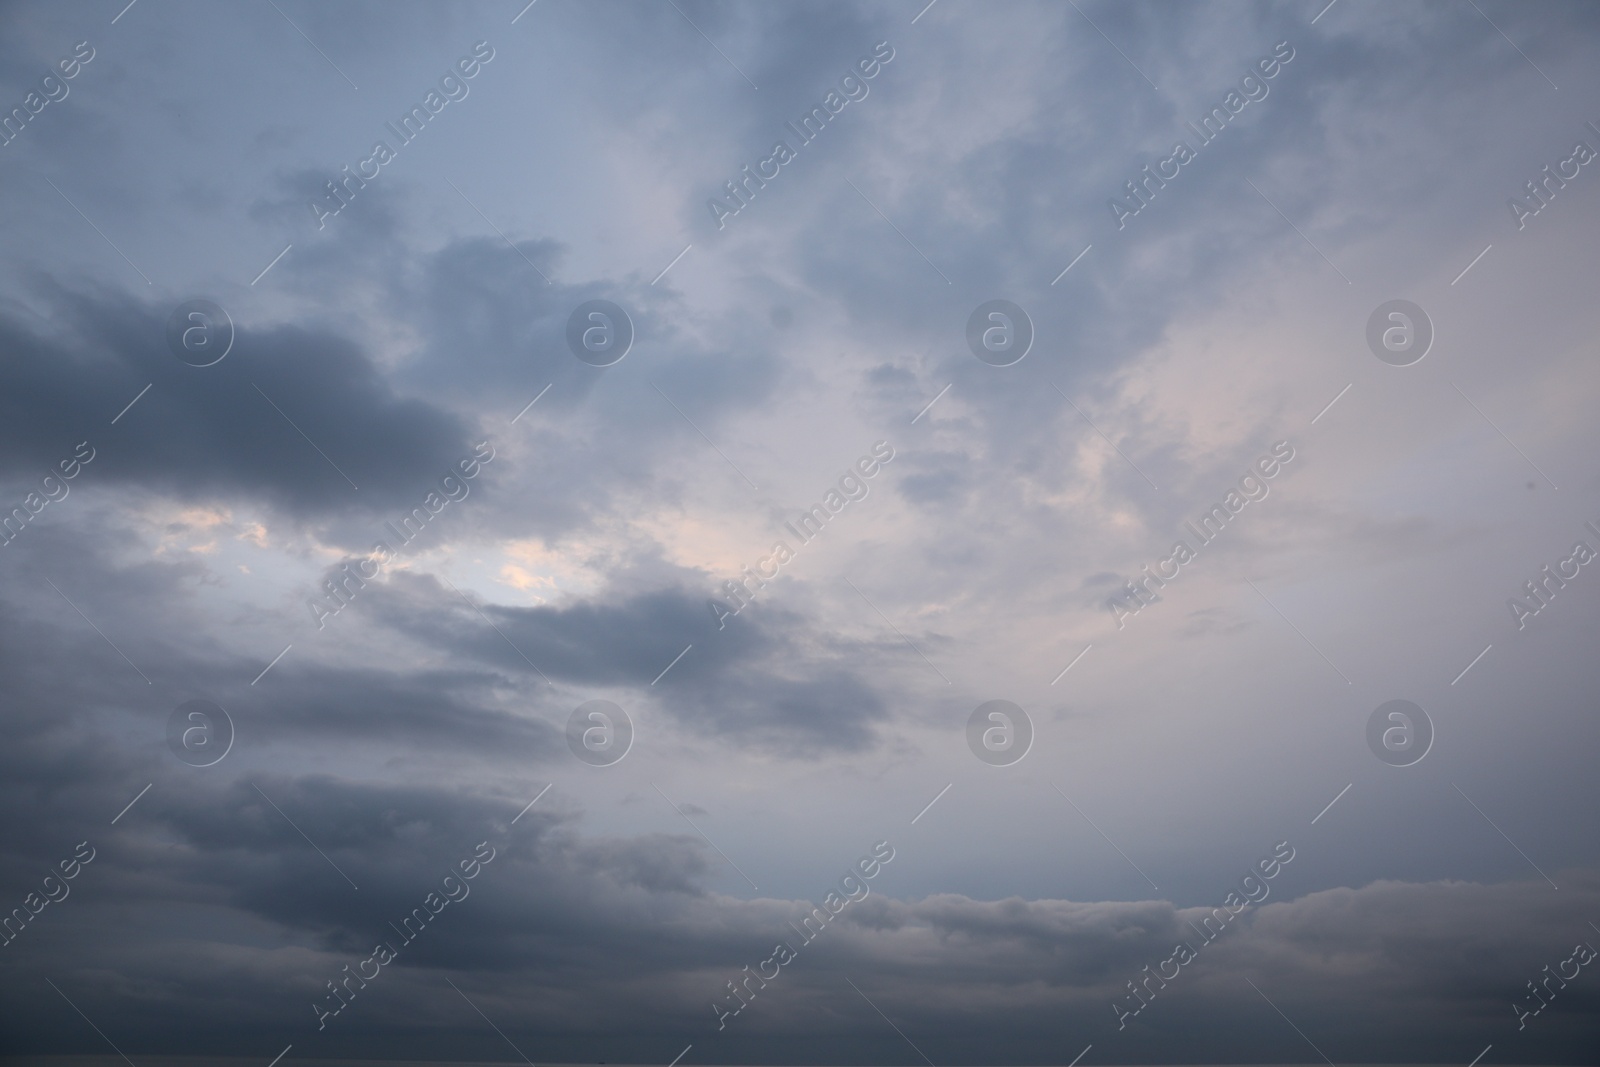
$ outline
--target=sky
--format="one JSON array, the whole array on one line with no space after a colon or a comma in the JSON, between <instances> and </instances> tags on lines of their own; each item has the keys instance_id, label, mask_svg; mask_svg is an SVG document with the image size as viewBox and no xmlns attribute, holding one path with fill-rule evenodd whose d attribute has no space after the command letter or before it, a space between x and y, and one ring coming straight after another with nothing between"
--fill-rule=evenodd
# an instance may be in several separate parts
<instances>
[{"instance_id":1,"label":"sky","mask_svg":"<svg viewBox=\"0 0 1600 1067\"><path fill-rule=\"evenodd\" d=\"M806 2L498 0L471 4L75 0L0 4L0 893L0 1055L21 1063L389 1061L694 1064L1590 1063L1600 1029L1600 825L1596 821L1600 510L1595 270L1600 238L1600 10L1583 2Z\"/></svg>"}]
</instances>

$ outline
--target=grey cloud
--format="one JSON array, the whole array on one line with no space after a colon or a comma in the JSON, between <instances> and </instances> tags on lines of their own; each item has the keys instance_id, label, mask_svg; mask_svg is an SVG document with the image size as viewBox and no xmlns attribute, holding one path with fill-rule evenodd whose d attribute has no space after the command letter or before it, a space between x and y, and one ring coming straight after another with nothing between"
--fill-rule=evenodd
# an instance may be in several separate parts
<instances>
[{"instance_id":1,"label":"grey cloud","mask_svg":"<svg viewBox=\"0 0 1600 1067\"><path fill-rule=\"evenodd\" d=\"M90 440L97 456L88 483L141 484L189 499L256 495L303 517L412 504L421 484L471 452L471 431L462 418L396 392L361 348L338 336L287 326L258 327L237 321L234 348L220 363L201 369L182 364L165 346L165 321L168 311L105 293L78 293L57 289L53 294L61 315L74 323L65 337L43 335L14 320L0 327L6 346L28 357L6 363L4 437L8 474L21 478L52 467L81 440ZM110 421L149 384L150 392L114 427Z\"/></svg>"},{"instance_id":2,"label":"grey cloud","mask_svg":"<svg viewBox=\"0 0 1600 1067\"><path fill-rule=\"evenodd\" d=\"M826 653L807 644L804 617L779 608L730 620L719 630L704 597L679 589L660 589L619 598L553 607L517 608L490 604L484 611L494 625L488 626L454 594L429 579L399 579L371 600L373 615L422 644L441 646L529 679L543 675L569 684L635 687L658 698L682 724L740 744L802 757L871 746L877 739L876 727L888 717L889 705L871 682L843 661L838 649ZM653 684L670 664L672 671Z\"/></svg>"}]
</instances>

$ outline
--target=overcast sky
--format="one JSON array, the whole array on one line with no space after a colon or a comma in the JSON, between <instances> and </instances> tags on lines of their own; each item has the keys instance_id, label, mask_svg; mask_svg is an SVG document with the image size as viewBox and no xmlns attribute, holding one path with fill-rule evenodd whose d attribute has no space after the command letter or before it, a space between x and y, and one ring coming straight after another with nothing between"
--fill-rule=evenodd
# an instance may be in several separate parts
<instances>
[{"instance_id":1,"label":"overcast sky","mask_svg":"<svg viewBox=\"0 0 1600 1067\"><path fill-rule=\"evenodd\" d=\"M498 0L481 4L97 1L0 3L0 813L0 1055L169 1057L699 1064L1589 1063L1600 1031L1600 829L1596 791L1600 520L1596 267L1600 238L1600 7L1505 0L1075 3Z\"/></svg>"}]
</instances>

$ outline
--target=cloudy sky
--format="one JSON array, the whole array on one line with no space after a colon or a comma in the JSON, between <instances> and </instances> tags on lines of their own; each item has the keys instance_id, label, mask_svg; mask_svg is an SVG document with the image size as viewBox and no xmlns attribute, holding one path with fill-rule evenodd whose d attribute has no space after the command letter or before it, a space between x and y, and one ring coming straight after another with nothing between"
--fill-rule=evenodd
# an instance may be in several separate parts
<instances>
[{"instance_id":1,"label":"cloudy sky","mask_svg":"<svg viewBox=\"0 0 1600 1067\"><path fill-rule=\"evenodd\" d=\"M1 1055L286 1064L335 1059L661 1064L1588 1063L1600 1029L1600 827L1596 821L1600 502L1595 274L1600 236L1600 8L1503 0L1072 3L500 0L469 4L89 0L0 4L0 708Z\"/></svg>"}]
</instances>

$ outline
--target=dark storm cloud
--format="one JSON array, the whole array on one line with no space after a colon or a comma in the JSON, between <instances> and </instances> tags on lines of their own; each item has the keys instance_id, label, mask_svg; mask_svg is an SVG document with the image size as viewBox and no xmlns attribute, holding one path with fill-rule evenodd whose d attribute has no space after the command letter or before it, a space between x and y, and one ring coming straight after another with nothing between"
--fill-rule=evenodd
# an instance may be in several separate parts
<instances>
[{"instance_id":1,"label":"dark storm cloud","mask_svg":"<svg viewBox=\"0 0 1600 1067\"><path fill-rule=\"evenodd\" d=\"M331 624L320 645L313 630L299 637L302 655L274 666L270 684L251 685L275 650L264 658L232 647L208 625L209 609L194 594L204 588L205 568L191 559L175 562L114 560L115 547L74 529L58 532L31 529L5 549L17 576L0 600L0 676L6 678L8 743L0 753L0 792L19 804L47 803L93 786L102 805L152 779L181 772L167 746L167 720L179 703L194 699L214 701L231 715L238 742L227 766L295 751L321 753L332 761L412 759L457 763L489 748L511 764L546 765L569 756L556 726L571 708L517 674L464 661L420 663L408 648L335 644L335 626L354 637L360 624L342 617Z\"/></svg>"},{"instance_id":2,"label":"dark storm cloud","mask_svg":"<svg viewBox=\"0 0 1600 1067\"><path fill-rule=\"evenodd\" d=\"M423 400L398 394L361 346L341 336L287 325L261 327L238 321L233 349L220 363L199 369L180 362L166 346L166 320L171 311L105 292L71 291L51 286L56 313L72 326L48 328L14 312L0 320L0 345L17 356L0 364L0 452L6 475L31 479L70 455L76 442L88 440L97 452L90 482L145 486L189 500L255 496L305 518L413 504L426 477L471 453L472 434L466 421ZM151 390L115 426L111 420L148 385Z\"/></svg>"},{"instance_id":3,"label":"dark storm cloud","mask_svg":"<svg viewBox=\"0 0 1600 1067\"><path fill-rule=\"evenodd\" d=\"M372 616L414 641L510 672L529 684L547 679L578 686L633 687L657 697L674 717L703 736L717 736L731 743L803 758L870 747L878 741L877 727L888 718L889 706L876 685L846 658L859 662L862 648L819 647L804 616L778 608L740 618L719 630L704 598L674 587L553 607L486 606L487 623L454 592L431 578L401 576L370 599Z\"/></svg>"},{"instance_id":4,"label":"dark storm cloud","mask_svg":"<svg viewBox=\"0 0 1600 1067\"><path fill-rule=\"evenodd\" d=\"M7 998L65 1034L52 1047L94 1047L35 971L77 936L100 942L96 965L48 968L103 1029L134 1050L186 1023L195 1050L222 1045L224 1029L265 1045L293 1040L302 1056L428 1054L494 1056L492 1040L442 980L450 976L516 1043L537 1046L553 1059L661 1060L694 1041L704 1062L742 1062L777 1041L808 1063L906 1060L908 1051L844 979L849 978L923 1050L948 1060L1042 1061L1052 1048L1093 1043L1109 1058L1132 1062L1304 1060L1303 1041L1250 986L1251 981L1320 1048L1345 1063L1495 1042L1511 1060L1563 1059L1578 1049L1598 995L1576 980L1523 1032L1511 1008L1544 964L1569 957L1574 942L1595 941L1584 919L1600 902L1596 881L1560 871L1562 894L1536 883L1387 882L1266 901L1206 940L1196 929L1213 911L1155 901L977 900L951 893L908 902L891 898L896 866L918 861L907 845L870 885L872 892L806 945L793 927L818 901L830 878L820 871L814 900L736 900L704 892L705 847L681 836L583 840L558 799L510 824L517 803L444 790L262 775L255 782L156 797L125 828L94 831L99 853L65 899L7 949L17 963L3 976ZM399 959L319 1034L312 1002L377 940L400 945ZM410 945L388 926L418 907L444 871L486 840L496 856ZM799 953L719 1032L716 1002L781 940ZM1132 1003L1126 984L1171 955L1184 942L1197 957L1162 984L1123 1029L1114 1002ZM186 913L205 918L209 949L183 951L164 931ZM121 990L108 975L139 960L142 990ZM129 928L122 918L130 907L160 918L155 927ZM289 824L289 817L317 840L325 860ZM27 851L36 864L52 858L48 845ZM1292 865L1277 887L1290 893Z\"/></svg>"},{"instance_id":5,"label":"dark storm cloud","mask_svg":"<svg viewBox=\"0 0 1600 1067\"><path fill-rule=\"evenodd\" d=\"M262 744L346 744L373 751L389 748L403 752L421 746L473 752L487 744L502 752L541 762L567 755L555 726L517 710L502 696L509 680L497 672L456 669L410 670L356 664L348 666L290 665L273 682L270 715L260 715L253 732ZM553 716L553 706L539 709ZM533 687L524 681L519 690Z\"/></svg>"}]
</instances>

